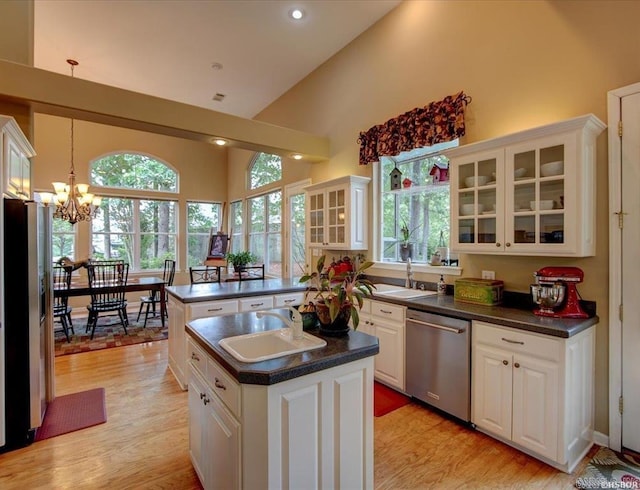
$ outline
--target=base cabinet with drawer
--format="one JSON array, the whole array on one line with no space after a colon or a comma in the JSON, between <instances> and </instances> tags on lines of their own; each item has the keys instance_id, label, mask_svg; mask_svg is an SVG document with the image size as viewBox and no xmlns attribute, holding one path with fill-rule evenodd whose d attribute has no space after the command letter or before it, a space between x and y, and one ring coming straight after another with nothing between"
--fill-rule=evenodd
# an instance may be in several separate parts
<instances>
[{"instance_id":1,"label":"base cabinet with drawer","mask_svg":"<svg viewBox=\"0 0 640 490\"><path fill-rule=\"evenodd\" d=\"M376 379L400 390L405 391L405 307L378 301L365 299L360 314L359 330L379 338L379 354L374 358L375 370L374 375Z\"/></svg>"},{"instance_id":2,"label":"base cabinet with drawer","mask_svg":"<svg viewBox=\"0 0 640 490\"><path fill-rule=\"evenodd\" d=\"M241 384L231 377L217 361L187 336L189 349L196 353L197 358L189 361L191 373L189 381L189 444L191 460L205 490L220 488L227 490L246 488L373 488L373 357L366 358L268 386Z\"/></svg>"},{"instance_id":3,"label":"base cabinet with drawer","mask_svg":"<svg viewBox=\"0 0 640 490\"><path fill-rule=\"evenodd\" d=\"M531 333L474 320L472 330L472 421L477 428L569 474L592 445L594 413L594 345L595 328L590 328L570 338L561 338Z\"/></svg>"},{"instance_id":4,"label":"base cabinet with drawer","mask_svg":"<svg viewBox=\"0 0 640 490\"><path fill-rule=\"evenodd\" d=\"M264 296L260 296L188 303L183 303L173 296L169 295L167 306L169 321L169 366L180 386L184 390L188 389L189 378L188 361L193 354L187 347L184 325L192 320L200 318L219 316L243 312L254 311L298 305L302 303L304 296L304 291Z\"/></svg>"}]
</instances>

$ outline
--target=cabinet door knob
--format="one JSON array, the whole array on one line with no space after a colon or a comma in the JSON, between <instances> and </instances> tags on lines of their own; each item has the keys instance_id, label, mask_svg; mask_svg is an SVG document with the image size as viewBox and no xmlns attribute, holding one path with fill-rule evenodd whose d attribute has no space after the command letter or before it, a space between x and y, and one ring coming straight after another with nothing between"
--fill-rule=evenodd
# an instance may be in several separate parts
<instances>
[{"instance_id":1,"label":"cabinet door knob","mask_svg":"<svg viewBox=\"0 0 640 490\"><path fill-rule=\"evenodd\" d=\"M219 388L223 390L226 390L226 386L216 377L215 380L215 387Z\"/></svg>"},{"instance_id":2,"label":"cabinet door knob","mask_svg":"<svg viewBox=\"0 0 640 490\"><path fill-rule=\"evenodd\" d=\"M505 247L510 247L511 245L510 241L509 243L508 241L505 245L507 246Z\"/></svg>"},{"instance_id":3,"label":"cabinet door knob","mask_svg":"<svg viewBox=\"0 0 640 490\"><path fill-rule=\"evenodd\" d=\"M508 361L506 360L504 360L502 361L505 366L508 365Z\"/></svg>"},{"instance_id":4,"label":"cabinet door knob","mask_svg":"<svg viewBox=\"0 0 640 490\"><path fill-rule=\"evenodd\" d=\"M192 360L200 361L200 359L197 355L196 353L192 352L191 357Z\"/></svg>"},{"instance_id":5,"label":"cabinet door knob","mask_svg":"<svg viewBox=\"0 0 640 490\"><path fill-rule=\"evenodd\" d=\"M497 242L496 245L496 247L501 247L501 243L499 242Z\"/></svg>"},{"instance_id":6,"label":"cabinet door knob","mask_svg":"<svg viewBox=\"0 0 640 490\"><path fill-rule=\"evenodd\" d=\"M520 366L520 365L517 361L514 365L515 368L519 368Z\"/></svg>"}]
</instances>

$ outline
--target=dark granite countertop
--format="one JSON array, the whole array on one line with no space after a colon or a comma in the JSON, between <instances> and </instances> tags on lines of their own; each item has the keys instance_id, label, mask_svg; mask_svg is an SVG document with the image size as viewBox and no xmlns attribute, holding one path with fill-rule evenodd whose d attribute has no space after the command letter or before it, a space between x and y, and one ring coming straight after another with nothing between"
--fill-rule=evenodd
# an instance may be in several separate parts
<instances>
[{"instance_id":1,"label":"dark granite countertop","mask_svg":"<svg viewBox=\"0 0 640 490\"><path fill-rule=\"evenodd\" d=\"M305 285L299 283L298 278L290 279L281 279L276 278L272 279L243 281L238 281L215 283L205 283L189 285L173 286L166 287L167 293L184 303L218 300L254 296L278 294L303 291L306 289Z\"/></svg>"},{"instance_id":2,"label":"dark granite countertop","mask_svg":"<svg viewBox=\"0 0 640 490\"><path fill-rule=\"evenodd\" d=\"M393 303L405 306L412 309L463 319L484 321L495 324L547 335L564 338L570 337L598 323L599 319L596 315L587 319L567 319L536 316L531 309L527 309L504 306L487 306L455 301L453 295L440 296L434 295L402 300L394 298L378 296L374 294L371 299Z\"/></svg>"},{"instance_id":3,"label":"dark granite countertop","mask_svg":"<svg viewBox=\"0 0 640 490\"><path fill-rule=\"evenodd\" d=\"M229 372L238 382L247 384L270 385L375 355L380 351L377 337L356 331L350 331L347 335L340 337L331 337L322 335L317 331L311 330L306 332L322 338L328 343L325 347L305 352L254 363L239 362L219 345L219 341L224 338L267 330L282 328L282 323L279 319L268 316L258 319L255 312L192 320L185 326L186 331L194 340L200 346ZM286 316L288 309L275 309L274 311Z\"/></svg>"}]
</instances>

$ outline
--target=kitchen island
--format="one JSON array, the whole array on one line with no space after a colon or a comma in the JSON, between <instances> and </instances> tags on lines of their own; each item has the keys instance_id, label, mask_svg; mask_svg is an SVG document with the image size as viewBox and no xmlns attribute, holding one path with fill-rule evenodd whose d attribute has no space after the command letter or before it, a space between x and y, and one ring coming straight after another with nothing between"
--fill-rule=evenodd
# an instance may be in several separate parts
<instances>
[{"instance_id":1,"label":"kitchen island","mask_svg":"<svg viewBox=\"0 0 640 490\"><path fill-rule=\"evenodd\" d=\"M257 318L255 312L193 320L186 325L189 365L190 456L204 488L373 488L373 356L379 352L377 338L360 332L352 332L342 337L322 337L327 343L326 347L254 363L239 362L218 344L224 338L282 328L282 321L272 317Z\"/></svg>"},{"instance_id":2,"label":"kitchen island","mask_svg":"<svg viewBox=\"0 0 640 490\"><path fill-rule=\"evenodd\" d=\"M300 284L297 279L267 279L244 282L206 283L166 287L168 298L167 308L169 319L168 341L169 345L169 367L183 390L187 390L187 369L185 324L194 319L232 314L240 312L261 310L298 305L303 302L305 286Z\"/></svg>"}]
</instances>

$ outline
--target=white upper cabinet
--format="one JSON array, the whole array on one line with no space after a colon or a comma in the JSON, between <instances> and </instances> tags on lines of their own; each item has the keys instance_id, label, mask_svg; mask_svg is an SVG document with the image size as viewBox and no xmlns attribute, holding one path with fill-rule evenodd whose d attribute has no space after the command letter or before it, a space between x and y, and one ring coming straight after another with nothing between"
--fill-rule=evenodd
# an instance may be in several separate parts
<instances>
[{"instance_id":1,"label":"white upper cabinet","mask_svg":"<svg viewBox=\"0 0 640 490\"><path fill-rule=\"evenodd\" d=\"M595 221L596 199L595 164L596 137L606 128L605 124L593 115L587 115L565 121L452 149L445 152L450 159L451 179L451 204L452 248L454 252L496 254L570 256L578 257L595 255Z\"/></svg>"},{"instance_id":2,"label":"white upper cabinet","mask_svg":"<svg viewBox=\"0 0 640 490\"><path fill-rule=\"evenodd\" d=\"M9 196L25 199L31 199L31 165L30 158L35 156L35 151L21 130L13 117L7 116L0 116L0 146L2 150L0 166L3 176L3 186L2 191Z\"/></svg>"},{"instance_id":3,"label":"white upper cabinet","mask_svg":"<svg viewBox=\"0 0 640 490\"><path fill-rule=\"evenodd\" d=\"M312 185L305 188L306 196L306 216L307 242L309 247L314 247L341 250L366 250L368 246L368 185L371 178L356 176L348 176Z\"/></svg>"}]
</instances>

